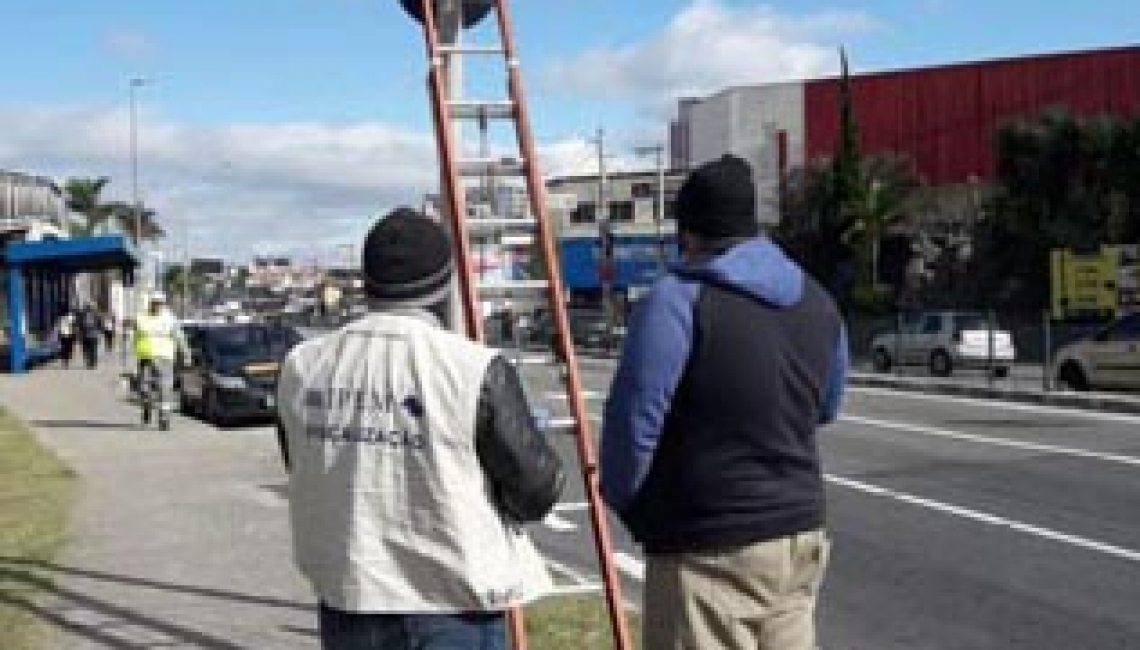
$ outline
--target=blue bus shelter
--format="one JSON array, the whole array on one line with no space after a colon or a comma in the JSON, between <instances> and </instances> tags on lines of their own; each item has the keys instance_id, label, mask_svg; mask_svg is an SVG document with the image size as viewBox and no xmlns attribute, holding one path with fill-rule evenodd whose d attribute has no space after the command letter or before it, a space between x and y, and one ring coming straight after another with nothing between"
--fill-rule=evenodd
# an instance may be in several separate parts
<instances>
[{"instance_id":1,"label":"blue bus shelter","mask_svg":"<svg viewBox=\"0 0 1140 650\"><path fill-rule=\"evenodd\" d=\"M65 308L73 299L73 279L77 274L122 269L130 279L131 272L140 263L135 250L121 234L72 239L51 239L9 242L3 251L2 262L5 270L9 341L9 370L13 373L23 373L29 364L53 354L53 346L49 344L29 345L26 339L26 330L48 332Z\"/></svg>"}]
</instances>

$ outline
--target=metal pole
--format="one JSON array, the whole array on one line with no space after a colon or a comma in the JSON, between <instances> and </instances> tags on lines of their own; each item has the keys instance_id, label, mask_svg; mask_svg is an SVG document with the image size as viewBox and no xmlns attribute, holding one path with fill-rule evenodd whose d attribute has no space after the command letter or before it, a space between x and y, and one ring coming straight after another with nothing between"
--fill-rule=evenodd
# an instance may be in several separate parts
<instances>
[{"instance_id":1,"label":"metal pole","mask_svg":"<svg viewBox=\"0 0 1140 650\"><path fill-rule=\"evenodd\" d=\"M991 388L994 384L996 371L994 365L995 357L996 318L993 309L988 310L987 337L987 369L988 383Z\"/></svg>"},{"instance_id":2,"label":"metal pole","mask_svg":"<svg viewBox=\"0 0 1140 650\"><path fill-rule=\"evenodd\" d=\"M598 128L596 141L598 160L598 204L599 256L599 278L602 295L602 307L606 326L607 338L614 332L614 317L611 274L615 273L612 250L615 238L608 208L607 176L605 164L604 129Z\"/></svg>"},{"instance_id":3,"label":"metal pole","mask_svg":"<svg viewBox=\"0 0 1140 650\"><path fill-rule=\"evenodd\" d=\"M191 305L190 294L190 243L189 224L187 219L183 219L183 251L182 286L182 315L183 319L189 318L189 310Z\"/></svg>"},{"instance_id":4,"label":"metal pole","mask_svg":"<svg viewBox=\"0 0 1140 650\"><path fill-rule=\"evenodd\" d=\"M1043 311L1043 368L1042 383L1044 392L1050 392L1052 389L1052 378L1051 374L1052 356L1051 348L1052 344L1050 311L1047 309Z\"/></svg>"},{"instance_id":5,"label":"metal pole","mask_svg":"<svg viewBox=\"0 0 1140 650\"><path fill-rule=\"evenodd\" d=\"M656 148L657 158L657 199L656 222L656 231L658 247L659 264L663 274L667 265L667 259L664 239L663 228L665 217L665 167L664 160L665 148L663 144L658 144Z\"/></svg>"}]
</instances>

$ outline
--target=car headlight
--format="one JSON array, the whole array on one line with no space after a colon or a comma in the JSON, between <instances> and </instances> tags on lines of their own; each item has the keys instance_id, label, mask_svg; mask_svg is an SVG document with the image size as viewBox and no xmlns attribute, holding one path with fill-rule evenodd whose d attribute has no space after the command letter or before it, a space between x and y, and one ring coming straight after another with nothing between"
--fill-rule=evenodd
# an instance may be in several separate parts
<instances>
[{"instance_id":1,"label":"car headlight","mask_svg":"<svg viewBox=\"0 0 1140 650\"><path fill-rule=\"evenodd\" d=\"M210 373L211 381L221 388L235 390L243 389L247 387L247 383L245 379L239 376L232 376L215 373Z\"/></svg>"}]
</instances>

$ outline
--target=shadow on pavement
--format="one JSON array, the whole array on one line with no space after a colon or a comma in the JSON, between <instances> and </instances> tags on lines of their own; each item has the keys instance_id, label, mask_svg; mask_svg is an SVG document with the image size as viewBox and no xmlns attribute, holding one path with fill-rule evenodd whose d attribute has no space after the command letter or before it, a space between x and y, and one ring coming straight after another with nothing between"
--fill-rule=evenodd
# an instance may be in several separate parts
<instances>
[{"instance_id":1,"label":"shadow on pavement","mask_svg":"<svg viewBox=\"0 0 1140 650\"><path fill-rule=\"evenodd\" d=\"M57 576L73 576L136 587L181 593L235 602L313 612L314 606L303 603L216 589L167 583L19 558L0 557L0 581L12 584L23 584L54 597L50 605L43 605L9 594L0 594L0 603L25 610L57 628L90 638L109 648L161 647L165 645L181 645L219 650L242 650L243 647L201 631L149 616L137 610L110 603L58 584ZM137 639L128 639L115 628L136 626L167 637L177 643L142 643ZM73 610L88 615L83 618L68 616ZM298 628L297 633L314 634L310 631Z\"/></svg>"},{"instance_id":2,"label":"shadow on pavement","mask_svg":"<svg viewBox=\"0 0 1140 650\"><path fill-rule=\"evenodd\" d=\"M110 430L125 430L123 429L136 430L142 428L141 424L137 421L125 422L111 422L87 420L80 419L78 420L31 420L28 425L39 428L66 429L70 428L85 429Z\"/></svg>"}]
</instances>

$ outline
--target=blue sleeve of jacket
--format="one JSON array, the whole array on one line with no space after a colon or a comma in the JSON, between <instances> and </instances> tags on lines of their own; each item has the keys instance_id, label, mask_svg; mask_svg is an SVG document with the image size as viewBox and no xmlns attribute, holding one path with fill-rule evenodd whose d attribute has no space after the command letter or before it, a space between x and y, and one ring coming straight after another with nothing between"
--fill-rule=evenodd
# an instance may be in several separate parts
<instances>
[{"instance_id":1,"label":"blue sleeve of jacket","mask_svg":"<svg viewBox=\"0 0 1140 650\"><path fill-rule=\"evenodd\" d=\"M632 320L620 363L614 378L606 405L601 444L601 490L605 501L618 512L624 511L632 501L650 468L673 396L687 363L691 347L693 311L700 285L669 275L662 279L638 306Z\"/></svg>"},{"instance_id":2,"label":"blue sleeve of jacket","mask_svg":"<svg viewBox=\"0 0 1140 650\"><path fill-rule=\"evenodd\" d=\"M827 386L824 394L824 398L820 421L824 424L834 421L837 417L841 408L849 371L850 360L847 336L845 327L841 326L837 342L836 350Z\"/></svg>"}]
</instances>

